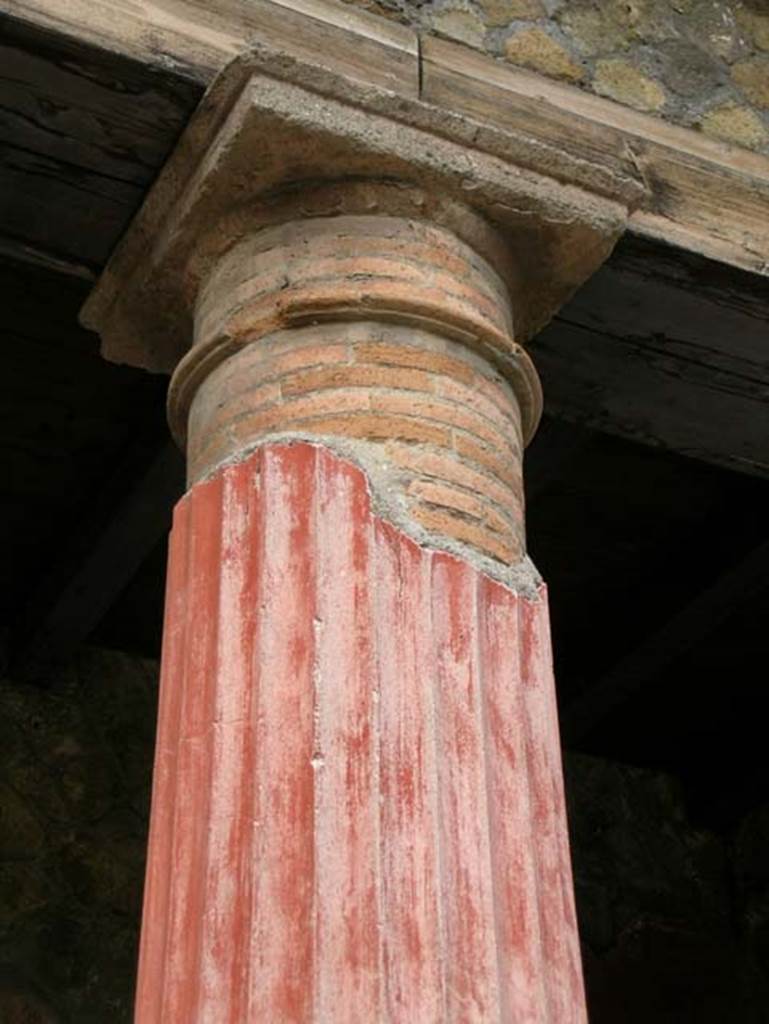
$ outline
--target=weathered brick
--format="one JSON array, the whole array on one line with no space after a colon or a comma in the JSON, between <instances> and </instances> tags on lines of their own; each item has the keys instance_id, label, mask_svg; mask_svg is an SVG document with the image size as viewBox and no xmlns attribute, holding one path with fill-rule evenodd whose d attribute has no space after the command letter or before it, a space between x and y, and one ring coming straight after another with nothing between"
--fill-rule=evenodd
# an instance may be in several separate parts
<instances>
[{"instance_id":1,"label":"weathered brick","mask_svg":"<svg viewBox=\"0 0 769 1024\"><path fill-rule=\"evenodd\" d=\"M397 439L446 447L450 442L450 433L448 429L426 423L418 418L381 414L352 413L346 416L331 416L309 419L300 425L318 434L360 438L370 440L380 440Z\"/></svg>"},{"instance_id":2,"label":"weathered brick","mask_svg":"<svg viewBox=\"0 0 769 1024\"><path fill-rule=\"evenodd\" d=\"M323 367L303 372L282 381L282 393L287 396L325 388L365 387L385 389L402 389L421 392L429 392L431 385L431 377L423 371L378 365L370 366L353 364L343 366Z\"/></svg>"},{"instance_id":3,"label":"weathered brick","mask_svg":"<svg viewBox=\"0 0 769 1024\"><path fill-rule=\"evenodd\" d=\"M511 488L485 472L472 468L452 455L407 446L395 442L387 444L386 453L389 459L396 465L420 474L451 482L483 496L503 508L507 508L513 501L515 495Z\"/></svg>"},{"instance_id":4,"label":"weathered brick","mask_svg":"<svg viewBox=\"0 0 769 1024\"><path fill-rule=\"evenodd\" d=\"M243 416L232 424L232 428L240 433L247 431L258 433L269 430L290 430L297 424L313 417L359 411L368 411L370 407L370 395L366 389L342 389L333 391L320 391L300 398L286 399L267 410Z\"/></svg>"},{"instance_id":5,"label":"weathered brick","mask_svg":"<svg viewBox=\"0 0 769 1024\"><path fill-rule=\"evenodd\" d=\"M473 382L473 387L498 406L501 411L506 414L512 404L517 404L510 385L503 381L492 380L480 373Z\"/></svg>"},{"instance_id":6,"label":"weathered brick","mask_svg":"<svg viewBox=\"0 0 769 1024\"><path fill-rule=\"evenodd\" d=\"M453 401L474 411L494 424L508 436L512 430L516 437L520 437L520 418L515 400L511 396L508 411L503 411L502 405L492 401L476 386L471 387L443 375L435 375L433 385L433 391L437 396Z\"/></svg>"},{"instance_id":7,"label":"weathered brick","mask_svg":"<svg viewBox=\"0 0 769 1024\"><path fill-rule=\"evenodd\" d=\"M509 564L519 559L523 552L518 538L512 536L505 538L448 511L439 510L415 502L411 510L412 517L428 531L440 534L471 545L498 560Z\"/></svg>"},{"instance_id":8,"label":"weathered brick","mask_svg":"<svg viewBox=\"0 0 769 1024\"><path fill-rule=\"evenodd\" d=\"M299 332L284 332L291 337L286 340L280 335L258 341L244 347L238 355L237 360L229 359L217 369L217 390L229 397L234 397L254 385L269 381L289 372L314 367L347 362L351 355L341 331L339 341L331 344L303 344ZM308 340L312 339L312 332L307 332Z\"/></svg>"},{"instance_id":9,"label":"weathered brick","mask_svg":"<svg viewBox=\"0 0 769 1024\"><path fill-rule=\"evenodd\" d=\"M513 528L513 522L511 518L500 513L493 507L485 505L483 518L485 524L492 530L501 534L505 534ZM516 517L519 524L522 520L520 505L517 501L513 509L520 514Z\"/></svg>"},{"instance_id":10,"label":"weathered brick","mask_svg":"<svg viewBox=\"0 0 769 1024\"><path fill-rule=\"evenodd\" d=\"M280 354L270 356L266 368L268 373L275 376L315 365L323 366L346 362L349 358L348 347L342 341L338 344L319 346L310 346L287 351Z\"/></svg>"},{"instance_id":11,"label":"weathered brick","mask_svg":"<svg viewBox=\"0 0 769 1024\"><path fill-rule=\"evenodd\" d=\"M273 381L260 386L245 387L235 396L231 398L217 394L217 399L214 408L205 408L212 403L204 391L193 403L190 420L190 429L194 430L197 420L206 418L208 430L214 430L222 423L231 421L243 415L260 410L281 400L281 390L279 382Z\"/></svg>"},{"instance_id":12,"label":"weathered brick","mask_svg":"<svg viewBox=\"0 0 769 1024\"><path fill-rule=\"evenodd\" d=\"M432 399L415 394L372 392L371 399L372 409L418 416L430 421L435 421L465 431L490 445L513 453L516 440L510 425L505 434L479 415L455 402Z\"/></svg>"},{"instance_id":13,"label":"weathered brick","mask_svg":"<svg viewBox=\"0 0 769 1024\"><path fill-rule=\"evenodd\" d=\"M371 342L354 345L354 357L361 362L374 362L397 366L407 366L419 368L438 374L445 374L469 384L473 382L476 375L471 366L438 352L412 347L408 345L396 345L385 342Z\"/></svg>"},{"instance_id":14,"label":"weathered brick","mask_svg":"<svg viewBox=\"0 0 769 1024\"><path fill-rule=\"evenodd\" d=\"M480 520L485 518L485 506L483 502L469 493L443 483L421 480L413 480L406 491L411 496L418 498L427 503L453 509Z\"/></svg>"},{"instance_id":15,"label":"weathered brick","mask_svg":"<svg viewBox=\"0 0 769 1024\"><path fill-rule=\"evenodd\" d=\"M519 464L512 457L506 458L501 457L487 447L478 443L468 435L457 432L454 437L454 448L462 457L483 467L513 488L521 487L521 472Z\"/></svg>"}]
</instances>

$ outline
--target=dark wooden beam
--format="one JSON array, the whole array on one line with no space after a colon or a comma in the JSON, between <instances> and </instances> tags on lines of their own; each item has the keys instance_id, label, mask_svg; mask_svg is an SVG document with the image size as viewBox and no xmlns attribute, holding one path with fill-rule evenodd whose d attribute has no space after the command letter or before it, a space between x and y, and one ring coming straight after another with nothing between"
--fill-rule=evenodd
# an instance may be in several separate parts
<instances>
[{"instance_id":1,"label":"dark wooden beam","mask_svg":"<svg viewBox=\"0 0 769 1024\"><path fill-rule=\"evenodd\" d=\"M0 15L0 232L21 258L40 252L48 264L82 268L95 277L133 215L201 95L201 86L168 73L161 67L140 65L117 54L107 54L16 20Z\"/></svg>"},{"instance_id":2,"label":"dark wooden beam","mask_svg":"<svg viewBox=\"0 0 769 1024\"><path fill-rule=\"evenodd\" d=\"M27 242L0 234L0 260L9 261L34 268L52 272L68 277L72 277L91 284L96 280L97 275L91 268L67 258L62 258L50 252L33 246Z\"/></svg>"},{"instance_id":3,"label":"dark wooden beam","mask_svg":"<svg viewBox=\"0 0 769 1024\"><path fill-rule=\"evenodd\" d=\"M64 660L96 627L132 579L148 555L170 529L173 506L184 491L184 459L170 440L163 446L147 471L130 492L101 533L95 537L85 557L53 597L49 596L44 609L32 602L29 617L35 626L13 656L13 663L19 673L27 677L39 676L50 663Z\"/></svg>"},{"instance_id":4,"label":"dark wooden beam","mask_svg":"<svg viewBox=\"0 0 769 1024\"><path fill-rule=\"evenodd\" d=\"M609 260L529 347L542 378L546 412L579 425L754 475L769 476L769 349L766 324L769 317L769 280L638 239L625 238Z\"/></svg>"},{"instance_id":5,"label":"dark wooden beam","mask_svg":"<svg viewBox=\"0 0 769 1024\"><path fill-rule=\"evenodd\" d=\"M524 474L526 503L530 504L546 491L550 485L559 479L568 463L587 447L594 433L578 426L546 415L542 420L535 436L524 453Z\"/></svg>"},{"instance_id":6,"label":"dark wooden beam","mask_svg":"<svg viewBox=\"0 0 769 1024\"><path fill-rule=\"evenodd\" d=\"M741 606L746 604L769 587L769 540L750 552L664 625L593 684L580 696L569 703L561 714L561 729L565 745L579 744L610 715L640 691L655 684L674 661L703 641L727 620Z\"/></svg>"}]
</instances>

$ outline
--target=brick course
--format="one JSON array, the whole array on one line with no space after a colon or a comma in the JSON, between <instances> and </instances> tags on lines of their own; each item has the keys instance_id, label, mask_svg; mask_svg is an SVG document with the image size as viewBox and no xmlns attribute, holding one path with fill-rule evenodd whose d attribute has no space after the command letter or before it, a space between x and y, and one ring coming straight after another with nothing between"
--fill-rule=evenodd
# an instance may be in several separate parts
<instances>
[{"instance_id":1,"label":"brick course","mask_svg":"<svg viewBox=\"0 0 769 1024\"><path fill-rule=\"evenodd\" d=\"M326 325L281 332L251 343L213 372L198 391L190 413L188 454L191 480L196 480L273 434L295 433L302 436L385 442L384 455L416 521L429 531L447 534L507 563L521 558L523 546L520 421L516 402L508 383L494 377L490 366L485 373L462 346L420 331L372 322L365 325L375 343L347 345L342 325ZM319 334L337 336L337 344L307 344L308 334L317 342ZM371 355L386 352L390 363L367 363ZM326 363L308 368L301 367L301 357ZM391 362L417 363L429 369L398 366ZM496 392L497 402L487 398L490 391ZM448 343L455 351L449 356L445 351ZM445 376L451 369L459 379Z\"/></svg>"}]
</instances>

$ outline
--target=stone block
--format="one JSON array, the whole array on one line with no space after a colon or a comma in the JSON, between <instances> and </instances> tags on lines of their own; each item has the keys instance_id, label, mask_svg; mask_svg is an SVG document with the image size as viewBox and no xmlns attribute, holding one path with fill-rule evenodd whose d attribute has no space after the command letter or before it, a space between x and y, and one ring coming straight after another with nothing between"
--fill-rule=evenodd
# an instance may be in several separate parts
<instances>
[{"instance_id":1,"label":"stone block","mask_svg":"<svg viewBox=\"0 0 769 1024\"><path fill-rule=\"evenodd\" d=\"M748 107L733 103L726 103L705 113L700 122L700 127L704 133L718 139L751 149L759 150L769 142L769 131L759 116Z\"/></svg>"},{"instance_id":2,"label":"stone block","mask_svg":"<svg viewBox=\"0 0 769 1024\"><path fill-rule=\"evenodd\" d=\"M479 0L479 5L486 25L490 27L503 27L514 21L531 21L546 17L546 11L541 0Z\"/></svg>"},{"instance_id":3,"label":"stone block","mask_svg":"<svg viewBox=\"0 0 769 1024\"><path fill-rule=\"evenodd\" d=\"M733 66L731 74L734 82L746 98L762 109L769 109L769 58L758 56L740 61Z\"/></svg>"},{"instance_id":4,"label":"stone block","mask_svg":"<svg viewBox=\"0 0 769 1024\"><path fill-rule=\"evenodd\" d=\"M507 59L516 65L534 70L548 76L577 83L585 77L585 69L561 44L544 30L538 27L521 29L509 37L505 43L504 51Z\"/></svg>"},{"instance_id":5,"label":"stone block","mask_svg":"<svg viewBox=\"0 0 769 1024\"><path fill-rule=\"evenodd\" d=\"M596 92L638 110L651 112L660 110L666 103L666 94L661 85L646 75L637 67L630 62L623 59L606 59L597 62L595 77L593 83Z\"/></svg>"}]
</instances>

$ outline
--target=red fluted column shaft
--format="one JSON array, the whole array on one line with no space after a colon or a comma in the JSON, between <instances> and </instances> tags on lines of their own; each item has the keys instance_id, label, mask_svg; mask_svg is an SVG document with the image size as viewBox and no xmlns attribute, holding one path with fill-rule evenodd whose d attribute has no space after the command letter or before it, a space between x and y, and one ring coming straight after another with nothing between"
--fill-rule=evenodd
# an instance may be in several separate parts
<instances>
[{"instance_id":1,"label":"red fluted column shaft","mask_svg":"<svg viewBox=\"0 0 769 1024\"><path fill-rule=\"evenodd\" d=\"M320 445L274 443L193 488L176 509L171 547L151 839L137 1007L138 1022L238 1022L575 1022L585 1020L567 841L545 592L522 597L457 556L424 548L372 513L364 472Z\"/></svg>"}]
</instances>

